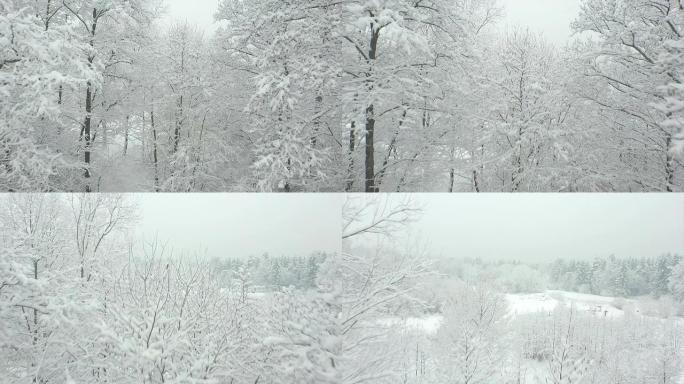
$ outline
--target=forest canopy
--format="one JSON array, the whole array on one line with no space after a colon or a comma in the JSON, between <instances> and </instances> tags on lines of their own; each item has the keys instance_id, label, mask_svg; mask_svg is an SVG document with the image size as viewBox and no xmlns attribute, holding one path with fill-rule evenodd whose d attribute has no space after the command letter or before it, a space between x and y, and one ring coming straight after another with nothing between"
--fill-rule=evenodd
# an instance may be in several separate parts
<instances>
[{"instance_id":1,"label":"forest canopy","mask_svg":"<svg viewBox=\"0 0 684 384\"><path fill-rule=\"evenodd\" d=\"M215 17L220 28L211 34L187 23L160 24L164 2L157 0L1 0L0 11L0 191L466 191L682 191L684 183L682 148L684 117L684 6L680 0L584 0L572 28L580 38L560 48L536 33L522 29L500 31L502 8L495 0L408 0L220 1Z\"/></svg>"}]
</instances>

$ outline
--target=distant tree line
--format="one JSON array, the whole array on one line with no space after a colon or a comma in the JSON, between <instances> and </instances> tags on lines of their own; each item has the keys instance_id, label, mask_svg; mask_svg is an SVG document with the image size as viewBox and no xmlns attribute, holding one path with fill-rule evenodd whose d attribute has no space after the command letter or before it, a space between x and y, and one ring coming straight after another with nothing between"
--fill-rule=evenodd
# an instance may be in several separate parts
<instances>
[{"instance_id":1,"label":"distant tree line","mask_svg":"<svg viewBox=\"0 0 684 384\"><path fill-rule=\"evenodd\" d=\"M678 277L673 275L673 271L682 267L682 257L674 254L664 254L657 257L645 258L618 258L613 255L606 257L598 257L591 261L558 259L551 264L550 271L551 284L555 288L566 290L600 295L624 297L633 296L651 295L655 297L672 294Z\"/></svg>"},{"instance_id":2,"label":"distant tree line","mask_svg":"<svg viewBox=\"0 0 684 384\"><path fill-rule=\"evenodd\" d=\"M276 290L281 287L293 287L301 289L306 289L315 287L317 275L321 264L328 255L323 252L316 252L306 256L272 256L266 253L260 256L251 256L247 258L231 258L214 260L216 267L229 282L237 279L249 281L249 285L265 290Z\"/></svg>"},{"instance_id":3,"label":"distant tree line","mask_svg":"<svg viewBox=\"0 0 684 384\"><path fill-rule=\"evenodd\" d=\"M599 295L621 297L628 297L649 295L658 298L669 294L679 301L684 301L684 257L674 254L664 254L656 257L644 257L620 258L614 255L603 257L597 257L592 260L568 259L558 259L550 263L530 263L518 261L487 261L480 258L469 258L447 259L439 261L441 271L447 275L465 281L474 281L485 279L495 282L502 291L509 293L529 293L540 292L546 289L554 289Z\"/></svg>"},{"instance_id":4,"label":"distant tree line","mask_svg":"<svg viewBox=\"0 0 684 384\"><path fill-rule=\"evenodd\" d=\"M541 265L513 260L505 260L489 261L479 258L463 257L465 258L447 259L443 259L438 262L438 270L446 275L459 280L472 282L484 280L494 282L503 292L512 293L529 293L540 292L546 289L548 277L544 269Z\"/></svg>"}]
</instances>

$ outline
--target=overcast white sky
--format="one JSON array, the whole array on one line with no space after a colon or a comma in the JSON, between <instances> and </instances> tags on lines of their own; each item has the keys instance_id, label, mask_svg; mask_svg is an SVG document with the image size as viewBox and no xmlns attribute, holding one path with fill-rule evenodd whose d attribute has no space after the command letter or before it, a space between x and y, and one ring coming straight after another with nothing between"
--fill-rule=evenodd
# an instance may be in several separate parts
<instances>
[{"instance_id":1,"label":"overcast white sky","mask_svg":"<svg viewBox=\"0 0 684 384\"><path fill-rule=\"evenodd\" d=\"M290 194L286 195L266 194L225 194L141 194L136 196L140 220L136 231L147 240L152 240L156 234L160 241L167 241L175 250L213 257L240 257L267 252L273 255L305 255L315 251L337 252L340 246L341 196L330 194Z\"/></svg>"},{"instance_id":2,"label":"overcast white sky","mask_svg":"<svg viewBox=\"0 0 684 384\"><path fill-rule=\"evenodd\" d=\"M564 45L569 39L572 33L570 26L572 22L579 14L580 0L501 0L506 10L506 18L503 22L504 28L510 28L516 26L528 27L533 31L541 32L550 41L558 45Z\"/></svg>"},{"instance_id":3,"label":"overcast white sky","mask_svg":"<svg viewBox=\"0 0 684 384\"><path fill-rule=\"evenodd\" d=\"M480 257L491 260L506 259L541 261L559 258L589 258L614 254L619 257L656 256L667 251L684 255L684 194L499 194L464 194L460 195L420 194L413 197L416 202L424 206L424 217L412 226L411 233L429 244L429 248L435 256Z\"/></svg>"},{"instance_id":4,"label":"overcast white sky","mask_svg":"<svg viewBox=\"0 0 684 384\"><path fill-rule=\"evenodd\" d=\"M500 0L506 11L506 17L502 24L503 28L518 26L528 27L533 30L543 32L548 39L556 44L563 45L568 39L571 33L569 25L579 12L579 0ZM185 20L210 30L213 23L213 15L217 8L219 0L167 0L169 19Z\"/></svg>"}]
</instances>

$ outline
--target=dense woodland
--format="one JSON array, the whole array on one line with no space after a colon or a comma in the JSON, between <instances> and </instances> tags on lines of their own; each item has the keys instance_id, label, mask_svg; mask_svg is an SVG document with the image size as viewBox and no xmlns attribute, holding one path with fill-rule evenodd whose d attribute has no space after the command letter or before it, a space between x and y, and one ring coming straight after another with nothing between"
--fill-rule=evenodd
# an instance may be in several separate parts
<instances>
[{"instance_id":1,"label":"dense woodland","mask_svg":"<svg viewBox=\"0 0 684 384\"><path fill-rule=\"evenodd\" d=\"M565 46L555 46L523 28L504 31L500 27L502 8L495 0L310 0L218 0L217 31L209 34L189 24L161 24L162 0L0 0L0 189L16 191L655 191L682 191L684 180L681 146L684 121L684 3L680 0L582 0L581 12L572 25L576 38Z\"/></svg>"},{"instance_id":2,"label":"dense woodland","mask_svg":"<svg viewBox=\"0 0 684 384\"><path fill-rule=\"evenodd\" d=\"M596 258L592 262L580 261L572 261L566 262L559 260L554 263L551 268L551 279L556 282L558 288L601 295L623 297L650 295L657 297L664 295L675 295L680 301L684 300L684 262L681 256L668 254L653 258L641 258L619 259L613 256L606 258Z\"/></svg>"},{"instance_id":3,"label":"dense woodland","mask_svg":"<svg viewBox=\"0 0 684 384\"><path fill-rule=\"evenodd\" d=\"M465 281L472 281L483 278L506 293L535 293L553 290L583 293L612 297L635 298L646 296L654 298L668 297L680 302L684 302L684 259L676 254L664 254L656 257L646 258L619 258L614 255L586 260L557 259L552 262L535 263L515 261L485 261L481 259L449 257L434 261L433 268L450 278ZM275 291L289 287L300 289L315 288L319 270L327 258L326 253L318 253L305 257L271 256L267 254L245 258L224 258L211 260L212 267L224 275L225 284L239 283L247 276L252 284L251 288L262 292ZM684 316L684 305L681 312Z\"/></svg>"},{"instance_id":4,"label":"dense woodland","mask_svg":"<svg viewBox=\"0 0 684 384\"><path fill-rule=\"evenodd\" d=\"M307 257L293 256L284 256L274 257L266 253L258 257L253 255L247 258L241 257L218 258L211 261L212 267L220 271L229 284L239 283L246 278L251 282L253 289L258 289L262 291L271 291L278 290L284 287L294 287L300 289L308 289L315 288L320 267L325 261L328 256L324 253L315 253Z\"/></svg>"},{"instance_id":5,"label":"dense woodland","mask_svg":"<svg viewBox=\"0 0 684 384\"><path fill-rule=\"evenodd\" d=\"M679 301L684 301L684 263L680 255L664 254L656 257L630 258L619 258L614 255L587 260L557 259L552 262L526 263L515 261L500 261L494 262L468 258L451 258L438 261L439 270L449 276L464 280L474 280L482 276L494 282L505 292L516 293L533 293L551 289L615 297L632 297L649 296L655 298L670 296Z\"/></svg>"}]
</instances>

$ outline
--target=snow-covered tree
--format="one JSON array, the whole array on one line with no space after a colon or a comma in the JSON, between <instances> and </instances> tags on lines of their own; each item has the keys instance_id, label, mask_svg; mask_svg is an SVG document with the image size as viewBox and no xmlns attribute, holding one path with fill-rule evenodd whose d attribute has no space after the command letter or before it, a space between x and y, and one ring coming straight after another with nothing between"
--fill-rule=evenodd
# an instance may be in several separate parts
<instances>
[{"instance_id":1,"label":"snow-covered tree","mask_svg":"<svg viewBox=\"0 0 684 384\"><path fill-rule=\"evenodd\" d=\"M272 382L283 383L291 382L337 384L342 382L342 376L340 371L341 339L337 332L341 329L338 324L338 308L331 306L327 299L327 295L322 295L314 291L308 292L301 292L284 291L273 296L270 306L272 311L267 318L268 328L263 350L267 357L264 362L266 378Z\"/></svg>"},{"instance_id":2,"label":"snow-covered tree","mask_svg":"<svg viewBox=\"0 0 684 384\"><path fill-rule=\"evenodd\" d=\"M256 186L261 190L278 190L289 191L300 188L326 176L322 170L327 158L325 149L321 144L321 119L326 112L323 108L323 96L335 82L339 69L334 63L332 30L339 22L340 3L326 0L311 3L291 1L222 2L216 17L228 22L228 28L220 34L228 43L227 50L237 59L245 62L253 76L255 90L247 106L252 127L251 134L255 136L252 167Z\"/></svg>"},{"instance_id":3,"label":"snow-covered tree","mask_svg":"<svg viewBox=\"0 0 684 384\"><path fill-rule=\"evenodd\" d=\"M655 106L663 103L662 88L668 84L682 82L675 72L664 70L656 63L671 40L680 40L682 27L680 21L681 5L678 0L659 0L655 1L633 0L587 0L582 2L581 15L574 24L575 31L591 33L599 41L589 45L584 76L595 85L579 91L580 96L600 107L606 123L612 125L620 163L625 164L617 171L624 184L650 191L678 191L680 183L678 177L681 172L681 161L675 151L676 137L678 130L667 117L669 112Z\"/></svg>"},{"instance_id":4,"label":"snow-covered tree","mask_svg":"<svg viewBox=\"0 0 684 384\"><path fill-rule=\"evenodd\" d=\"M657 57L656 62L669 78L666 83L661 89L663 100L657 103L656 107L665 113L666 119L661 123L665 128L672 130L674 143L672 150L676 156L681 151L684 132L684 90L682 84L684 77L684 26L684 4L680 1L669 1L671 2L656 5L667 13L666 22L674 34L671 38L664 43L664 51Z\"/></svg>"},{"instance_id":5,"label":"snow-covered tree","mask_svg":"<svg viewBox=\"0 0 684 384\"><path fill-rule=\"evenodd\" d=\"M670 291L675 298L680 301L684 301L684 262L680 261L672 270L669 278L669 282L668 287Z\"/></svg>"},{"instance_id":6,"label":"snow-covered tree","mask_svg":"<svg viewBox=\"0 0 684 384\"><path fill-rule=\"evenodd\" d=\"M59 142L68 124L63 115L63 93L73 91L88 82L95 84L100 82L101 78L87 63L80 53L87 48L77 37L76 28L61 17L63 7L55 2L35 2L12 0L3 0L0 4L0 105L0 188L4 191L46 191L54 189L69 189L55 176L67 173L76 165L71 157L62 153Z\"/></svg>"},{"instance_id":7,"label":"snow-covered tree","mask_svg":"<svg viewBox=\"0 0 684 384\"><path fill-rule=\"evenodd\" d=\"M504 297L485 282L479 282L471 285L464 284L446 293L446 301L443 306L444 319L442 325L435 336L437 369L444 381L451 380L458 383L468 384L486 383L501 375L501 364L505 358L502 340L507 307Z\"/></svg>"},{"instance_id":8,"label":"snow-covered tree","mask_svg":"<svg viewBox=\"0 0 684 384\"><path fill-rule=\"evenodd\" d=\"M545 379L547 383L560 384L564 384L581 383L587 374L588 367L591 363L581 345L577 342L575 333L578 326L576 319L577 314L577 310L573 304L568 309L564 304L556 308L553 315L553 323L550 348L549 353L548 370Z\"/></svg>"}]
</instances>

